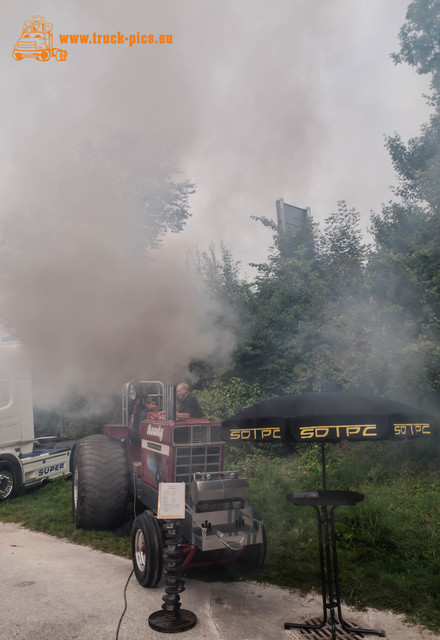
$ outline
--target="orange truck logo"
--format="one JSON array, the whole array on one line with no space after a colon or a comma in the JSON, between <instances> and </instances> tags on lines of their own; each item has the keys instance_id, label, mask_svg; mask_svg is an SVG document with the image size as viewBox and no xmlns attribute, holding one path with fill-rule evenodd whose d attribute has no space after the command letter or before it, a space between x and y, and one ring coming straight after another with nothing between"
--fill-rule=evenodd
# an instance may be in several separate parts
<instances>
[{"instance_id":1,"label":"orange truck logo","mask_svg":"<svg viewBox=\"0 0 440 640\"><path fill-rule=\"evenodd\" d=\"M18 61L24 58L34 58L39 61L47 61L53 57L58 61L65 61L67 58L67 51L53 47L53 25L45 20L43 16L38 15L24 22L21 35L16 42L11 56Z\"/></svg>"}]
</instances>

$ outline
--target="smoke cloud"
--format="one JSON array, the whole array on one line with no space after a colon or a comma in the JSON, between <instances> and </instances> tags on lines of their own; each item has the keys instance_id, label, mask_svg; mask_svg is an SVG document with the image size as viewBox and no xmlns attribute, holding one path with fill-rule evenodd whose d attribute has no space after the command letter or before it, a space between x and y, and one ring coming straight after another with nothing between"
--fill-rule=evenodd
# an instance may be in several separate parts
<instances>
[{"instance_id":1,"label":"smoke cloud","mask_svg":"<svg viewBox=\"0 0 440 640\"><path fill-rule=\"evenodd\" d=\"M165 179L158 149L153 155L156 166L151 165L149 154L136 158L137 142L125 145L117 137L104 144L105 161L99 153L100 162L94 167L92 148L86 148L89 160L85 161L81 154L71 159L64 157L63 168L57 168L55 182L48 169L29 176L30 191L22 195L19 208L4 224L3 249L0 255L3 290L3 308L9 327L30 346L37 379L45 393L40 390L40 402L58 399L72 386L82 391L103 392L115 391L128 379L160 379L173 384L188 375L188 365L193 358L213 358L219 366L225 364L233 346L232 337L216 329L217 309L212 301L208 301L194 271L187 268L184 243L180 250L159 249L146 251L147 238L141 236L141 217L145 216L148 234L148 212L144 212L135 181L148 178L147 185ZM152 223L151 236L157 232ZM131 140L127 133L121 138Z\"/></svg>"},{"instance_id":2,"label":"smoke cloud","mask_svg":"<svg viewBox=\"0 0 440 640\"><path fill-rule=\"evenodd\" d=\"M0 165L1 305L8 328L30 344L34 358L34 374L46 387L48 399L56 397L73 383L104 390L137 376L162 377L173 383L184 376L191 358L228 356L234 344L216 328L217 310L206 300L196 280L183 268L187 249L196 243L203 248L213 241L223 241L239 260L264 261L271 239L269 231L249 219L251 215L273 216L277 197L302 207L311 206L314 220L324 219L341 198L365 212L387 198L392 168L383 145L384 132L418 133L402 125L425 120L413 114L424 107L422 79L410 70L404 78L388 58L397 47L397 33L406 12L400 0L390 0L385 9L381 0L318 0L280 0L276 3L193 0L130 0L124 4L98 0L92 3L63 3L47 0L41 8L32 0L6 1L2 7L0 62L4 88L0 110L2 124ZM155 33L173 34L172 46L67 45L67 62L13 61L11 53L24 21L39 12L53 23L56 43L58 34ZM165 237L164 250L145 253L139 231L141 213L137 185L146 180L156 185L168 177L195 182L199 188L191 201L193 216L183 233Z\"/></svg>"}]
</instances>

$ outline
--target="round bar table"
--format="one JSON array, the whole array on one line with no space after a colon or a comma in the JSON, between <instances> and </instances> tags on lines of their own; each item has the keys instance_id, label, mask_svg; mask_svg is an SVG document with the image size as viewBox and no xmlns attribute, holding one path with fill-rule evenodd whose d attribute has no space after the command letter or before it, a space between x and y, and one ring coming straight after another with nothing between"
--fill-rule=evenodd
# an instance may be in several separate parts
<instances>
[{"instance_id":1,"label":"round bar table","mask_svg":"<svg viewBox=\"0 0 440 640\"><path fill-rule=\"evenodd\" d=\"M307 630L315 630L322 629L327 625L331 626L332 640L337 640L337 625L340 625L345 632L362 635L369 634L381 637L386 637L385 631L356 628L350 626L342 617L336 544L334 512L338 506L354 506L364 499L364 495L359 492L326 490L314 490L289 493L286 497L288 501L296 506L310 506L316 509L318 528L318 535L323 611L323 620L318 624L297 623L287 622L283 625L286 630L295 628Z\"/></svg>"}]
</instances>

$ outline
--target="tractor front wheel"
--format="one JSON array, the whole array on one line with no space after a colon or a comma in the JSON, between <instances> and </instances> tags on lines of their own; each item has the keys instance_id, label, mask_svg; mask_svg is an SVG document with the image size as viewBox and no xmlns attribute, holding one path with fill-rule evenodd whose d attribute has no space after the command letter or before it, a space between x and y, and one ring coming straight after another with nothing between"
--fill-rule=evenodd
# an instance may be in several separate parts
<instances>
[{"instance_id":1,"label":"tractor front wheel","mask_svg":"<svg viewBox=\"0 0 440 640\"><path fill-rule=\"evenodd\" d=\"M162 576L163 566L163 546L162 535L159 523L155 517L146 512L142 512L134 521L132 531L132 555L133 565L136 577L140 585L144 587L155 587L159 582Z\"/></svg>"}]
</instances>

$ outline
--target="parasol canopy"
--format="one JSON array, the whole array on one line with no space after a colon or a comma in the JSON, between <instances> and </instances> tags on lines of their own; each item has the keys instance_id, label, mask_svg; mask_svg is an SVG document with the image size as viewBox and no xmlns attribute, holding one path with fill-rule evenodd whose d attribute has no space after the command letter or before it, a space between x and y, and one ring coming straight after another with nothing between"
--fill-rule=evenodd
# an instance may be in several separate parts
<instances>
[{"instance_id":1,"label":"parasol canopy","mask_svg":"<svg viewBox=\"0 0 440 640\"><path fill-rule=\"evenodd\" d=\"M334 515L335 508L340 505L352 505L364 498L362 494L349 491L326 491L325 443L336 443L343 440L354 441L403 440L429 437L437 433L437 428L431 415L419 409L385 398L346 392L316 392L273 398L245 409L222 423L222 438L234 442L253 441L266 442L321 443L323 490L296 492L287 496L288 501L296 505L313 506L317 511L323 609L323 618L321 622L288 622L284 625L286 629L298 628L310 632L330 627L332 639L337 640L336 625L340 625L343 630L358 637L368 634L385 637L385 631L353 627L343 619L341 610ZM331 621L327 624L329 611Z\"/></svg>"},{"instance_id":2,"label":"parasol canopy","mask_svg":"<svg viewBox=\"0 0 440 640\"><path fill-rule=\"evenodd\" d=\"M428 437L437 433L437 427L431 415L419 409L385 398L346 392L312 392L273 398L257 404L243 410L222 423L222 438L232 442L248 441L271 442L338 442L342 440L359 441L394 440Z\"/></svg>"}]
</instances>

